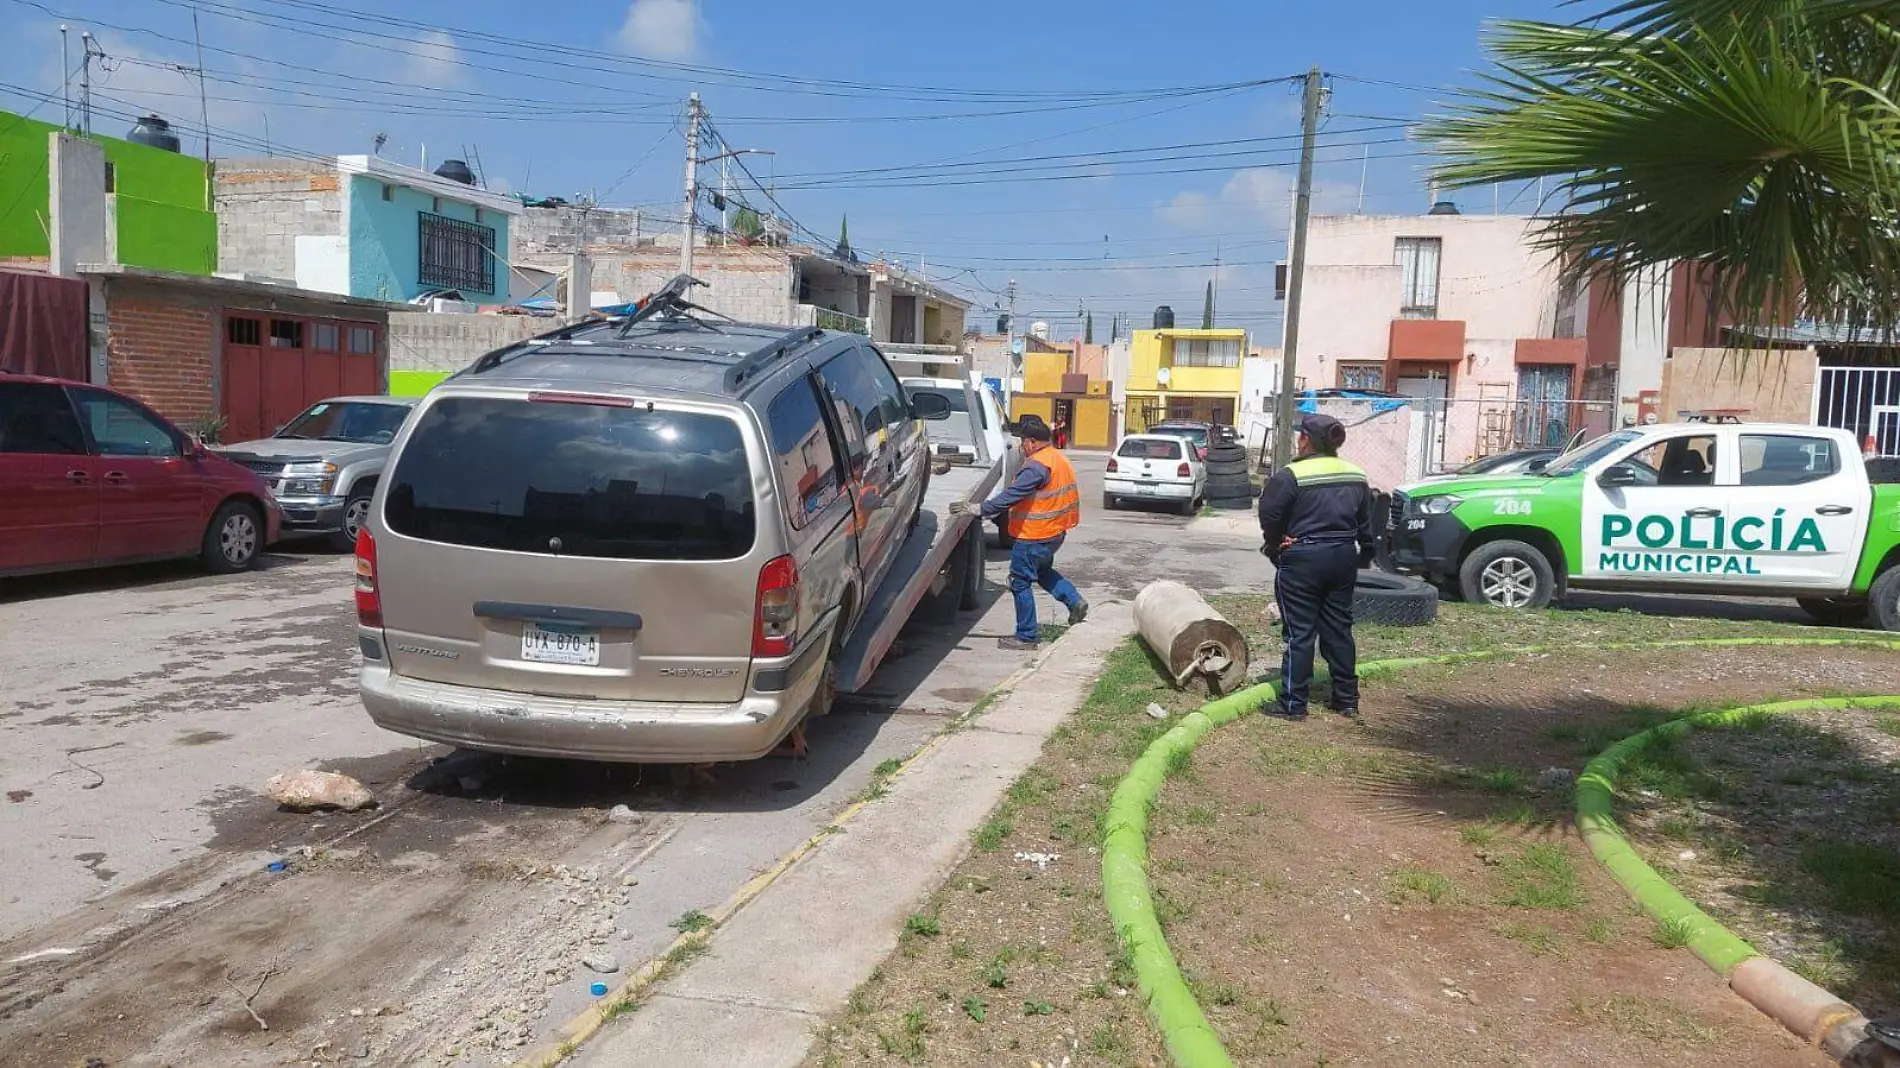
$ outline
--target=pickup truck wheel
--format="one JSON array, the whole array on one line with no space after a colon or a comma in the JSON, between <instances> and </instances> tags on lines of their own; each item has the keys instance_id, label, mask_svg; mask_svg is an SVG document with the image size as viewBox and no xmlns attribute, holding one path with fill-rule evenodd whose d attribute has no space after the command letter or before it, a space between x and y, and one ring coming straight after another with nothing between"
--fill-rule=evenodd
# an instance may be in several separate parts
<instances>
[{"instance_id":1,"label":"pickup truck wheel","mask_svg":"<svg viewBox=\"0 0 1900 1068\"><path fill-rule=\"evenodd\" d=\"M1547 607L1554 597L1556 585L1553 569L1544 554L1532 545L1513 540L1499 540L1482 545L1468 556L1460 568L1460 585L1465 601L1510 609L1537 609Z\"/></svg>"},{"instance_id":2,"label":"pickup truck wheel","mask_svg":"<svg viewBox=\"0 0 1900 1068\"><path fill-rule=\"evenodd\" d=\"M200 555L203 566L216 573L227 574L241 572L253 567L264 548L265 530L261 515L254 506L240 501L231 501L220 507L213 517L204 535Z\"/></svg>"},{"instance_id":3,"label":"pickup truck wheel","mask_svg":"<svg viewBox=\"0 0 1900 1068\"><path fill-rule=\"evenodd\" d=\"M1883 630L1900 633L1900 565L1889 569L1876 580L1870 591L1870 601L1874 620Z\"/></svg>"},{"instance_id":4,"label":"pickup truck wheel","mask_svg":"<svg viewBox=\"0 0 1900 1068\"><path fill-rule=\"evenodd\" d=\"M370 494L352 494L348 499L344 509L342 529L330 535L330 545L336 552L352 552L355 547L358 535L368 519L370 504Z\"/></svg>"},{"instance_id":5,"label":"pickup truck wheel","mask_svg":"<svg viewBox=\"0 0 1900 1068\"><path fill-rule=\"evenodd\" d=\"M1862 599L1838 598L1799 598L1796 603L1818 623L1825 626L1857 626L1866 621L1870 611L1870 603Z\"/></svg>"}]
</instances>

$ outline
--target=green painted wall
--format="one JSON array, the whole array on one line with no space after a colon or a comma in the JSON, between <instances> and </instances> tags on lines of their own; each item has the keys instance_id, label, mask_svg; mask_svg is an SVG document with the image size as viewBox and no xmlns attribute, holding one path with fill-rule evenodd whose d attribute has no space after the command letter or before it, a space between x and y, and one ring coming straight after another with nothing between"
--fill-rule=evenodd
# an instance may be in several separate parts
<instances>
[{"instance_id":1,"label":"green painted wall","mask_svg":"<svg viewBox=\"0 0 1900 1068\"><path fill-rule=\"evenodd\" d=\"M217 261L217 228L215 214L205 210L206 170L201 160L113 138L97 137L113 169L117 204L119 261L128 265L207 275L214 273ZM43 220L48 208L49 134L60 129L55 125L0 111L0 257L45 257L51 252Z\"/></svg>"},{"instance_id":2,"label":"green painted wall","mask_svg":"<svg viewBox=\"0 0 1900 1068\"><path fill-rule=\"evenodd\" d=\"M450 372L396 371L389 372L389 394L393 396L423 396L448 377Z\"/></svg>"}]
</instances>

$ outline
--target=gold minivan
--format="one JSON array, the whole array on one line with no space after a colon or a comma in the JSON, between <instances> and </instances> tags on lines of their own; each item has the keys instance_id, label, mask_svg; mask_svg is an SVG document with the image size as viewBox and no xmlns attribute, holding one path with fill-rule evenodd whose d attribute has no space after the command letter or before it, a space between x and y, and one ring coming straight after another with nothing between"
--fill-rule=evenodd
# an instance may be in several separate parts
<instances>
[{"instance_id":1,"label":"gold minivan","mask_svg":"<svg viewBox=\"0 0 1900 1068\"><path fill-rule=\"evenodd\" d=\"M861 335L695 318L684 303L619 320L584 323L489 354L429 393L400 434L357 547L357 591L363 703L374 722L395 732L478 750L609 761L694 762L753 759L771 752L805 717L830 707L834 659L918 519L931 469L920 417L942 418L928 399L910 400L881 354Z\"/></svg>"}]
</instances>

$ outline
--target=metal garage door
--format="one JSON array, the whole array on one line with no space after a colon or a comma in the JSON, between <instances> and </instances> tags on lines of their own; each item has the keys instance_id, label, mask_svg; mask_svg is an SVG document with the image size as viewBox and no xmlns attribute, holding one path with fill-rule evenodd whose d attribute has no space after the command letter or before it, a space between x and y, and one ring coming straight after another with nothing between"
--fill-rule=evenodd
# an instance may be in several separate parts
<instances>
[{"instance_id":1,"label":"metal garage door","mask_svg":"<svg viewBox=\"0 0 1900 1068\"><path fill-rule=\"evenodd\" d=\"M267 436L314 402L337 395L382 393L377 357L379 328L373 324L334 319L301 317L242 310L226 311L221 382L221 411L227 422L221 439L229 443Z\"/></svg>"}]
</instances>

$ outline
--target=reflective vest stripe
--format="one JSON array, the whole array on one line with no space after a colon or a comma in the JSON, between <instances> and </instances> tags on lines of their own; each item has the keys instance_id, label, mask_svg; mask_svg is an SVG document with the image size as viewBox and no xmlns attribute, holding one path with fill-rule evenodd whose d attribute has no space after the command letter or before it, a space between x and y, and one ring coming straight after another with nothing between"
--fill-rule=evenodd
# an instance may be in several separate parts
<instances>
[{"instance_id":1,"label":"reflective vest stripe","mask_svg":"<svg viewBox=\"0 0 1900 1068\"><path fill-rule=\"evenodd\" d=\"M1286 467L1294 476L1297 484L1303 487L1333 484L1366 483L1368 479L1364 470L1348 461L1333 456L1316 456L1294 461Z\"/></svg>"},{"instance_id":2,"label":"reflective vest stripe","mask_svg":"<svg viewBox=\"0 0 1900 1068\"><path fill-rule=\"evenodd\" d=\"M1043 541L1057 537L1080 524L1080 494L1072 466L1060 452L1051 447L1046 447L1035 455L1030 462L1040 463L1049 470L1049 477L1044 486L1032 496L1011 506L1006 525L1011 537L1027 541Z\"/></svg>"}]
</instances>

